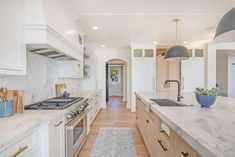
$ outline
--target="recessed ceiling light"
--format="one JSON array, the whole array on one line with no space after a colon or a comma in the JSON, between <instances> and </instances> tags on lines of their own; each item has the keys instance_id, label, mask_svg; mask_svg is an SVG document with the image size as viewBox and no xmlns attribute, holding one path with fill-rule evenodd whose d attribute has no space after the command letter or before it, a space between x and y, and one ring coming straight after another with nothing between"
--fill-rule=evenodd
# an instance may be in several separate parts
<instances>
[{"instance_id":1,"label":"recessed ceiling light","mask_svg":"<svg viewBox=\"0 0 235 157\"><path fill-rule=\"evenodd\" d=\"M188 44L188 41L184 41L183 44Z\"/></svg>"},{"instance_id":2,"label":"recessed ceiling light","mask_svg":"<svg viewBox=\"0 0 235 157\"><path fill-rule=\"evenodd\" d=\"M156 41L153 43L156 45L159 43Z\"/></svg>"},{"instance_id":3,"label":"recessed ceiling light","mask_svg":"<svg viewBox=\"0 0 235 157\"><path fill-rule=\"evenodd\" d=\"M98 27L97 26L93 26L92 29L94 30L98 30Z\"/></svg>"},{"instance_id":4,"label":"recessed ceiling light","mask_svg":"<svg viewBox=\"0 0 235 157\"><path fill-rule=\"evenodd\" d=\"M101 45L102 48L105 48L107 46L105 45Z\"/></svg>"}]
</instances>

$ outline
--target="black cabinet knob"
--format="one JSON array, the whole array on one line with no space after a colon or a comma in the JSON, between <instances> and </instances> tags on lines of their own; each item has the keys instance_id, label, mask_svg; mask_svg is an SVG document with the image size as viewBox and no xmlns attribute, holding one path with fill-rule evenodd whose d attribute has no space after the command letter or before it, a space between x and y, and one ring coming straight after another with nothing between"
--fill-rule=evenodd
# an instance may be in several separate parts
<instances>
[{"instance_id":1,"label":"black cabinet knob","mask_svg":"<svg viewBox=\"0 0 235 157\"><path fill-rule=\"evenodd\" d=\"M181 153L184 157L188 157L190 155L186 152L181 152Z\"/></svg>"}]
</instances>

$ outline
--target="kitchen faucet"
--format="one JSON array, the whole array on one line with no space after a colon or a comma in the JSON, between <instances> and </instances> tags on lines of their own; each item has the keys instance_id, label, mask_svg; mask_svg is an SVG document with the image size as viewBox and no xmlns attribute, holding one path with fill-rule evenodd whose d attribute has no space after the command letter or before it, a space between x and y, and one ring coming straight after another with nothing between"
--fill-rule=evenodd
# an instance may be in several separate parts
<instances>
[{"instance_id":1,"label":"kitchen faucet","mask_svg":"<svg viewBox=\"0 0 235 157\"><path fill-rule=\"evenodd\" d=\"M178 92L177 97L177 101L182 101L180 100L184 97L180 95L181 89L181 87L179 86L181 86L179 81L177 80L166 80L164 84L164 88L167 88L167 84L171 82L176 82L178 86Z\"/></svg>"}]
</instances>

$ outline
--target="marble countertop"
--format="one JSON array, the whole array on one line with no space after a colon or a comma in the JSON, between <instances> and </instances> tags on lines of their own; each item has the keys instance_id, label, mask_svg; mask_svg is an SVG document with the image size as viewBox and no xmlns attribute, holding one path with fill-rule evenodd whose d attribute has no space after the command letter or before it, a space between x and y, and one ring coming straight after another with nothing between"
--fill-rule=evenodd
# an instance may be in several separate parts
<instances>
[{"instance_id":1,"label":"marble countertop","mask_svg":"<svg viewBox=\"0 0 235 157\"><path fill-rule=\"evenodd\" d=\"M6 145L14 141L18 138L23 134L29 131L43 123L49 123L57 118L62 115L65 114L66 110L25 110L23 114L15 114L14 116L6 118L0 118L0 151ZM95 90L91 91L82 91L76 92L71 94L71 96L82 97L88 97L98 90Z\"/></svg>"},{"instance_id":2,"label":"marble countertop","mask_svg":"<svg viewBox=\"0 0 235 157\"><path fill-rule=\"evenodd\" d=\"M193 93L185 92L181 92L185 99L182 99L182 104L193 105L188 107L162 107L156 104L148 99L157 98L168 98L176 101L176 93L164 92L160 93L146 92L137 92L136 95L144 101L148 105L150 105L151 110L154 112L164 121L180 136L192 146L196 150L204 157L235 157L235 99L222 97L218 97L214 105L209 109L201 108L197 102Z\"/></svg>"},{"instance_id":3,"label":"marble countertop","mask_svg":"<svg viewBox=\"0 0 235 157\"><path fill-rule=\"evenodd\" d=\"M22 134L26 133L40 125L42 123L49 123L53 120L64 114L65 114L65 110L25 110L23 114L15 114L14 116L6 118L0 118L0 150L4 147L20 138Z\"/></svg>"}]
</instances>

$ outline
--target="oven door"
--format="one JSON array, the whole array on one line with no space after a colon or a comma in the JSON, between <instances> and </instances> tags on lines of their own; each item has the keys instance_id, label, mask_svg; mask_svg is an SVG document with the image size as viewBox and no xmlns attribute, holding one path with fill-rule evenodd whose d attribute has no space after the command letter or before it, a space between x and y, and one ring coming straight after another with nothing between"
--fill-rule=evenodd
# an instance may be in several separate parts
<instances>
[{"instance_id":1,"label":"oven door","mask_svg":"<svg viewBox=\"0 0 235 157\"><path fill-rule=\"evenodd\" d=\"M79 115L66 126L66 146L67 147L66 151L67 157L72 157L80 150L83 143L86 137L87 133L87 111L85 111Z\"/></svg>"}]
</instances>

